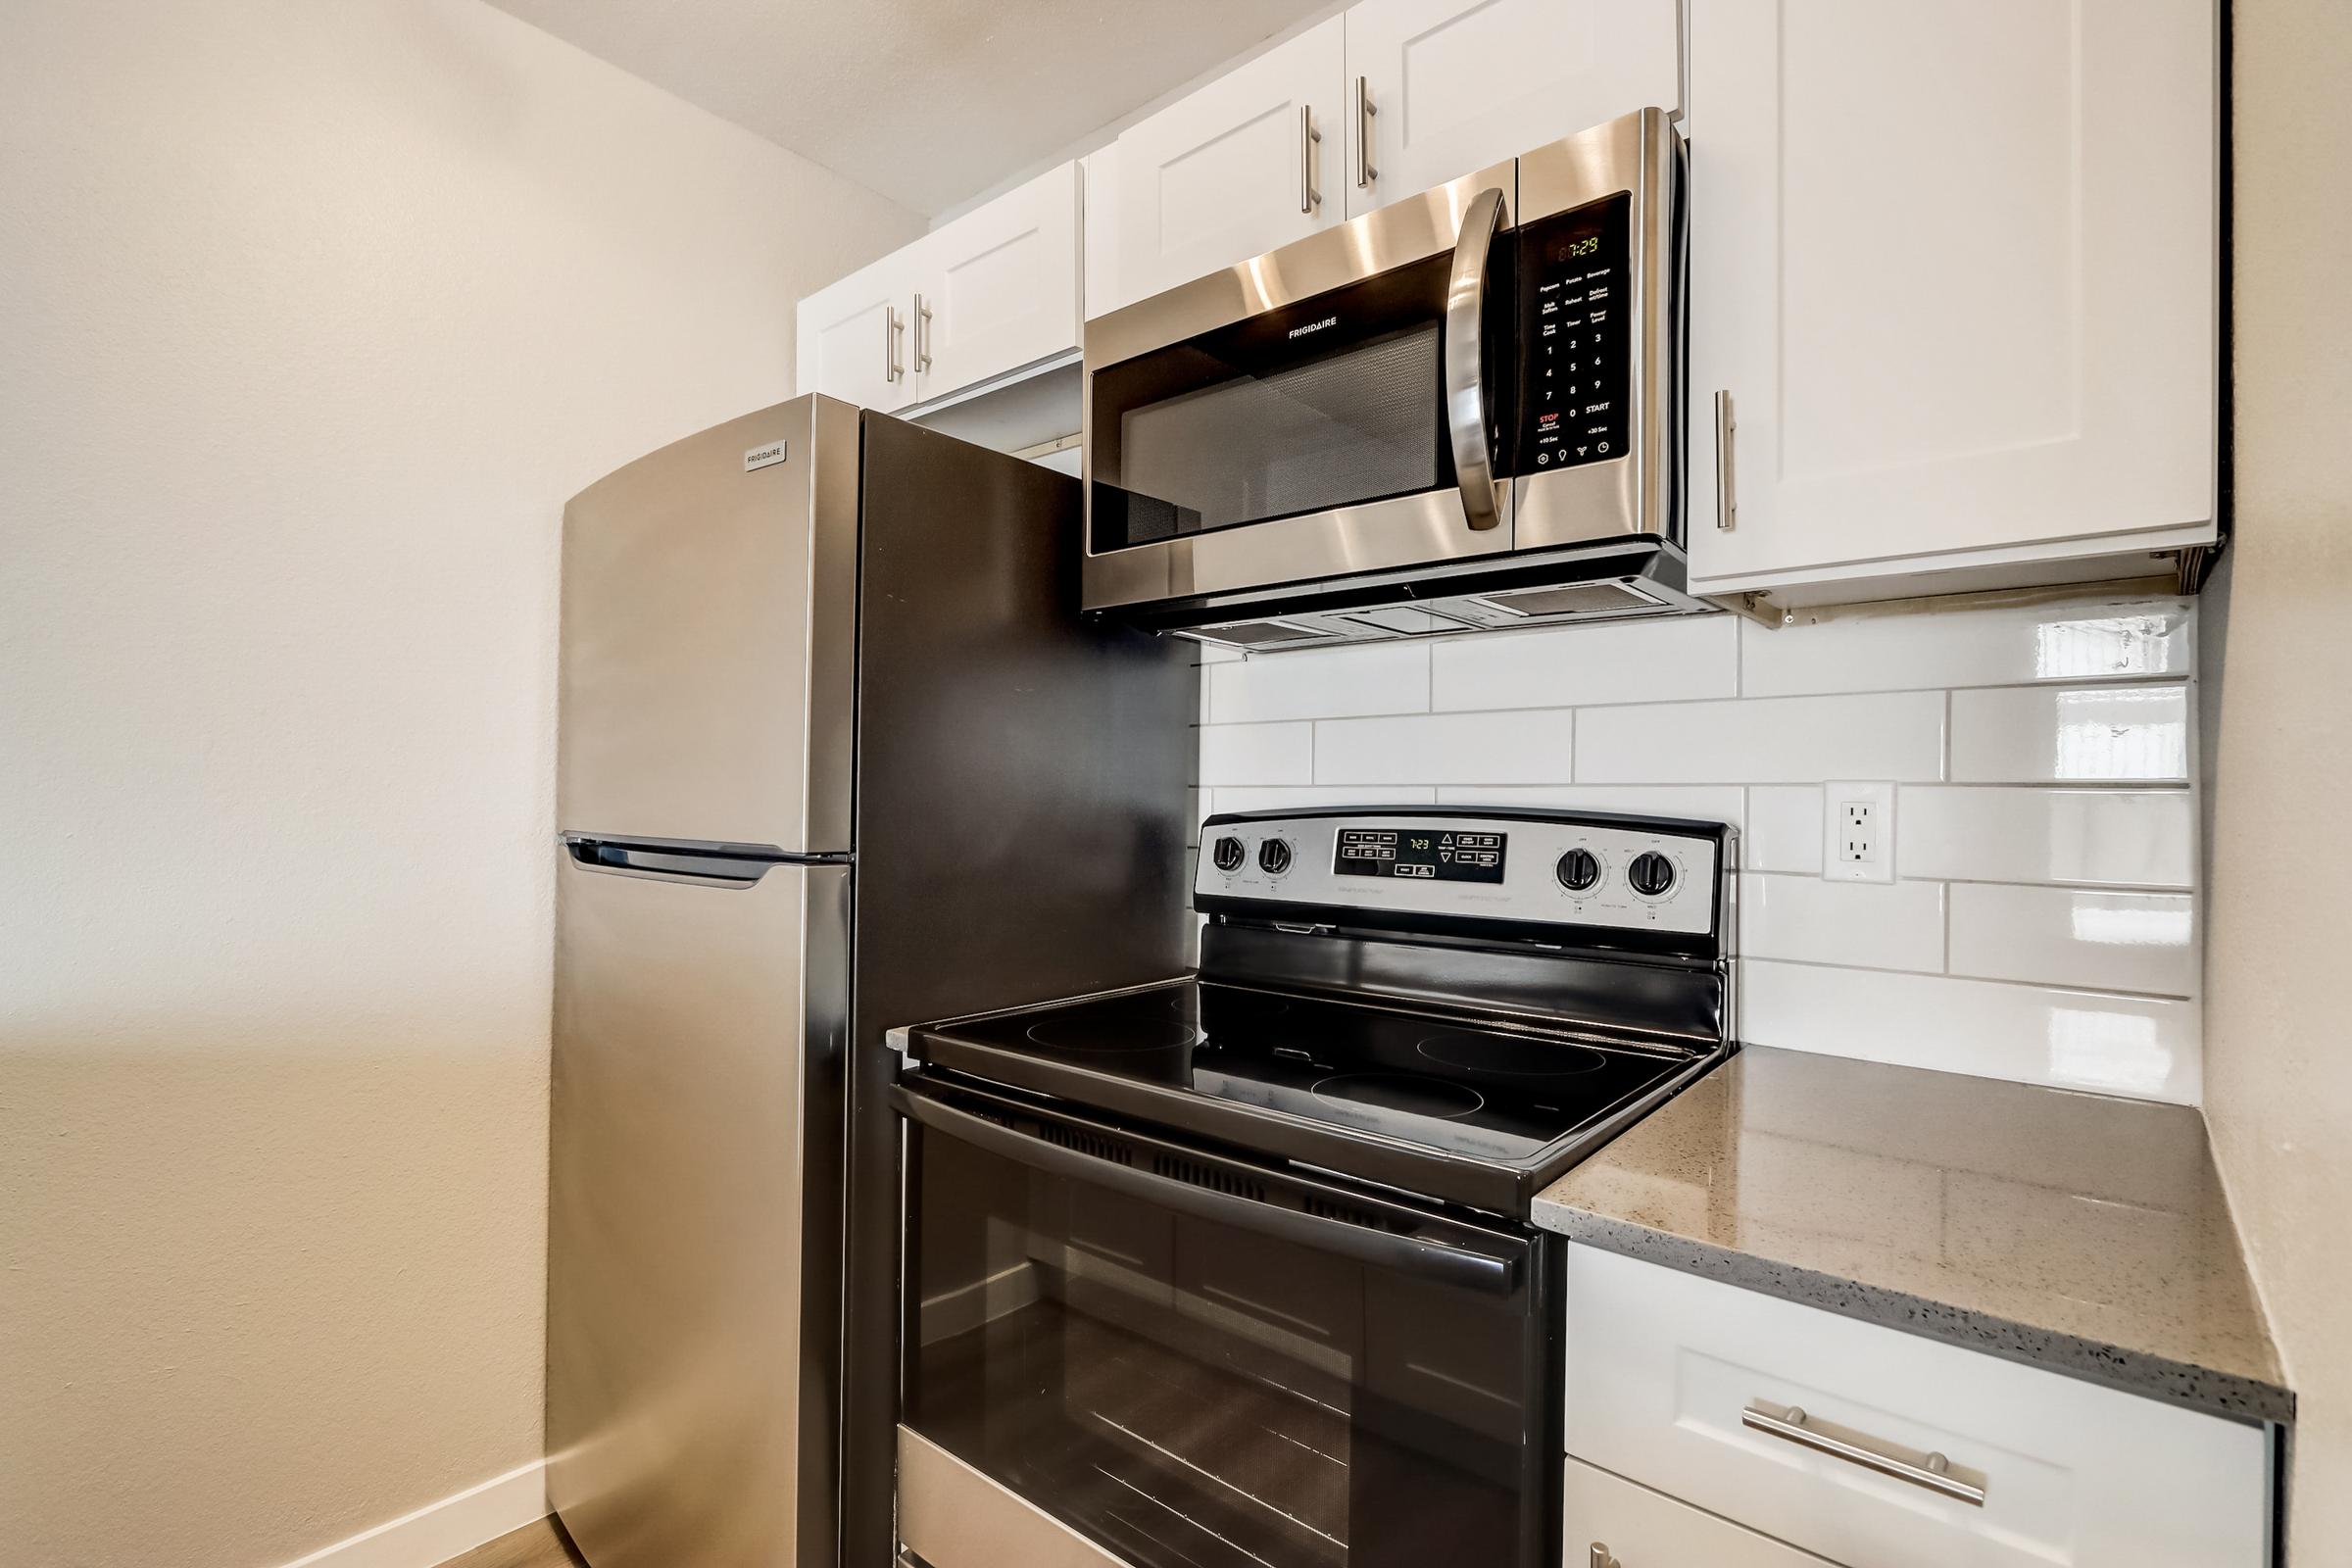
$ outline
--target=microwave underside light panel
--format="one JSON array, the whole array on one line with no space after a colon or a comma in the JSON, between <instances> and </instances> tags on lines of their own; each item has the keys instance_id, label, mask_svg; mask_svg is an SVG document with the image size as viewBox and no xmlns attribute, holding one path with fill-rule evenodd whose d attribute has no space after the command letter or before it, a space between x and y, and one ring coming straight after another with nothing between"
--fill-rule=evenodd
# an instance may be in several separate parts
<instances>
[{"instance_id":1,"label":"microwave underside light panel","mask_svg":"<svg viewBox=\"0 0 2352 1568\"><path fill-rule=\"evenodd\" d=\"M1681 553L1665 546L1560 562L1494 563L1490 568L1426 579L1406 585L1323 587L1320 592L1269 596L1258 606L1235 605L1169 607L1148 620L1157 631L1255 655L1393 639L1672 614L1718 613L1719 608L1685 592Z\"/></svg>"}]
</instances>

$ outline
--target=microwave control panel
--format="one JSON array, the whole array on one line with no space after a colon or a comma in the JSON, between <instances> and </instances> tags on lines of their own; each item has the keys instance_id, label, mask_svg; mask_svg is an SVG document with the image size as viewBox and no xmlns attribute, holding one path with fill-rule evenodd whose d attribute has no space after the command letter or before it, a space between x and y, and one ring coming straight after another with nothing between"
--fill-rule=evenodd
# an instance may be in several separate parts
<instances>
[{"instance_id":1,"label":"microwave control panel","mask_svg":"<svg viewBox=\"0 0 2352 1568\"><path fill-rule=\"evenodd\" d=\"M1513 472L1526 475L1622 459L1629 454L1633 358L1630 231L1632 197L1621 192L1574 210L1525 223L1517 233L1522 385Z\"/></svg>"}]
</instances>

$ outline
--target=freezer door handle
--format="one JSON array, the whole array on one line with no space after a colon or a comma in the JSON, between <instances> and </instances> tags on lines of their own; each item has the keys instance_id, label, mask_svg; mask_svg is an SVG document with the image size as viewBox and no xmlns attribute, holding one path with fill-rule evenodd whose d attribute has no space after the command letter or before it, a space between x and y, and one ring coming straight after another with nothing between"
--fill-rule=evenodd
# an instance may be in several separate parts
<instances>
[{"instance_id":1,"label":"freezer door handle","mask_svg":"<svg viewBox=\"0 0 2352 1568\"><path fill-rule=\"evenodd\" d=\"M931 1130L1045 1173L1100 1187L1149 1204L1258 1234L1274 1240L1457 1288L1507 1296L1517 1285L1518 1266L1515 1257L1483 1252L1407 1234L1397 1234L1262 1202L1214 1188L1198 1186L1046 1142L899 1086L890 1090L891 1102L900 1113Z\"/></svg>"},{"instance_id":2,"label":"freezer door handle","mask_svg":"<svg viewBox=\"0 0 2352 1568\"><path fill-rule=\"evenodd\" d=\"M572 861L583 869L692 885L738 889L754 887L771 868L793 862L778 856L763 857L676 846L658 847L580 836L566 836L564 843Z\"/></svg>"}]
</instances>

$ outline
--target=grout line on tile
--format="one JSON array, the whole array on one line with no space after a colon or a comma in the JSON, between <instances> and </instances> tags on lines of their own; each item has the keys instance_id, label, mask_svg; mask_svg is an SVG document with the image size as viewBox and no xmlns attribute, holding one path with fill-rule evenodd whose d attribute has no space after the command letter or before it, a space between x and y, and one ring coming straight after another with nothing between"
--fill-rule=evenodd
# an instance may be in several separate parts
<instances>
[{"instance_id":1,"label":"grout line on tile","mask_svg":"<svg viewBox=\"0 0 2352 1568\"><path fill-rule=\"evenodd\" d=\"M1827 971L1911 975L1920 978L1960 980L1969 984L1992 985L2063 996L2079 996L2129 1001L2190 1003L2195 999L2173 993L2132 991L2091 985L2021 980L1992 976L1941 973L1772 956L1742 952L1741 961L1765 962Z\"/></svg>"}]
</instances>

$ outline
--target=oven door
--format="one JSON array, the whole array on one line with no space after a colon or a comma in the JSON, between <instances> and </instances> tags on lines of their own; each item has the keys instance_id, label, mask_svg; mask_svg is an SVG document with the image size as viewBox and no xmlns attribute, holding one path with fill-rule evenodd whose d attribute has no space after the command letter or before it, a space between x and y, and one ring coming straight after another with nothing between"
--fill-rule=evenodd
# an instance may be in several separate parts
<instances>
[{"instance_id":1,"label":"oven door","mask_svg":"<svg viewBox=\"0 0 2352 1568\"><path fill-rule=\"evenodd\" d=\"M1087 323L1085 347L1086 608L1095 609L1365 573L1510 550L1512 490L1494 463L1508 415L1501 402L1515 382L1513 245L1505 236L1517 166L1504 163Z\"/></svg>"},{"instance_id":2,"label":"oven door","mask_svg":"<svg viewBox=\"0 0 2352 1568\"><path fill-rule=\"evenodd\" d=\"M905 1410L900 1439L900 1539L929 1568L1423 1568L1437 1561L1526 1568L1556 1563L1554 1348L1545 1322L1556 1301L1556 1242L1521 1231L1478 1226L1018 1100L915 1079L901 1087L897 1104L909 1121Z\"/></svg>"}]
</instances>

